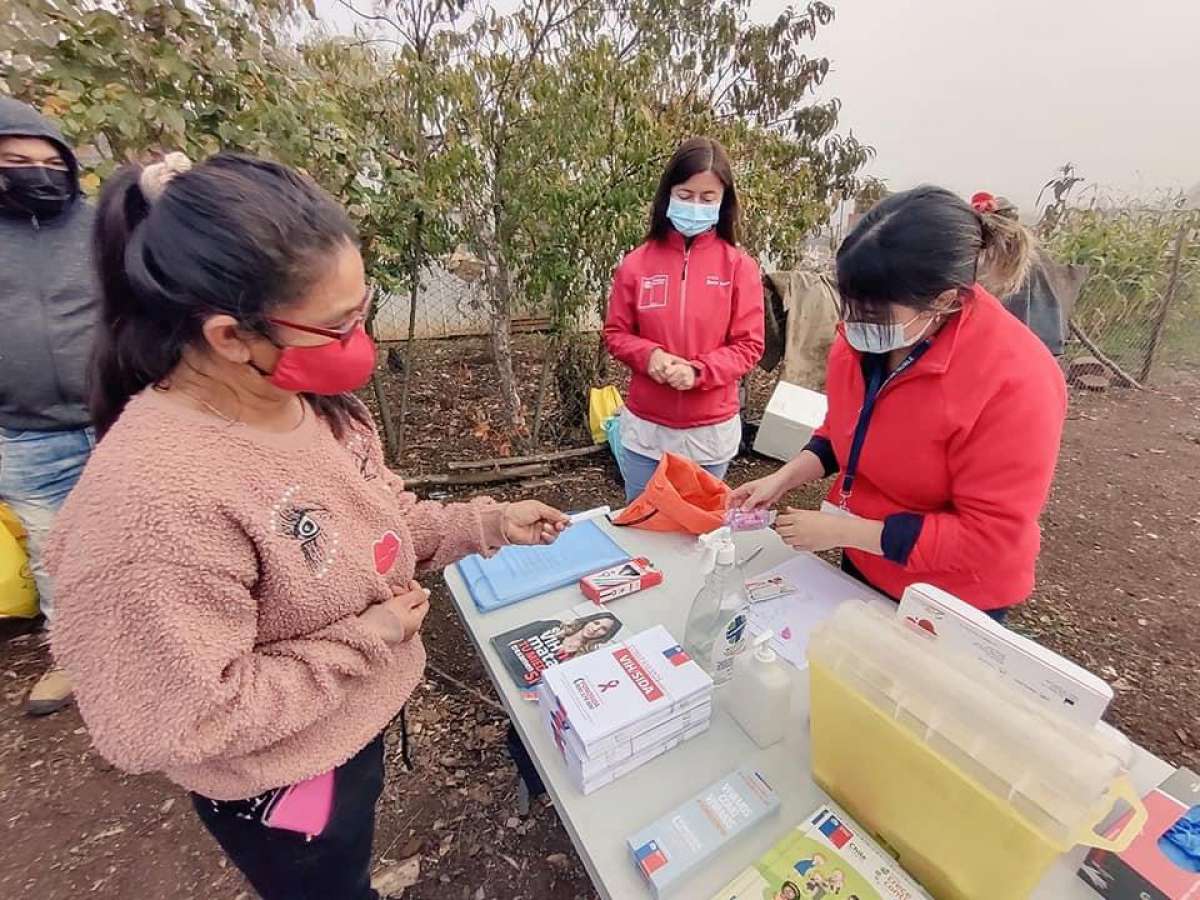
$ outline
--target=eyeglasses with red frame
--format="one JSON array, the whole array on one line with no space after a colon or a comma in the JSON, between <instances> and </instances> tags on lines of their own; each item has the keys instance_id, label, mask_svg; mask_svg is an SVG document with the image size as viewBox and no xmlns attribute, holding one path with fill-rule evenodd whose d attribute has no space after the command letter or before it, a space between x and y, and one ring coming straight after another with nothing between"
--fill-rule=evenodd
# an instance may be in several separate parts
<instances>
[{"instance_id":1,"label":"eyeglasses with red frame","mask_svg":"<svg viewBox=\"0 0 1200 900\"><path fill-rule=\"evenodd\" d=\"M376 287L373 283L367 289L364 296L362 305L347 325L338 329L327 328L298 323L288 320L270 317L266 318L267 322L273 325L288 328L306 333L337 340L343 343L347 342L359 326L364 323L370 311L375 294Z\"/></svg>"}]
</instances>

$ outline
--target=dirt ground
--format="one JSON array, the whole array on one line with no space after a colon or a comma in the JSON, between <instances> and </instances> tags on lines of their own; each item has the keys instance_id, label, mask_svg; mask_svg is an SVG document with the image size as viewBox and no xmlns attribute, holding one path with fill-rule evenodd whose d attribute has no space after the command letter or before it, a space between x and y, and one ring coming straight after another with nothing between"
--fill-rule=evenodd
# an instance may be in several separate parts
<instances>
[{"instance_id":1,"label":"dirt ground","mask_svg":"<svg viewBox=\"0 0 1200 900\"><path fill-rule=\"evenodd\" d=\"M1196 555L1200 524L1200 378L1179 377L1152 393L1074 394L1052 496L1042 522L1044 536L1035 595L1013 619L1014 626L1107 679L1117 695L1107 717L1132 738L1174 764L1200 768L1200 672L1196 665L1200 618L1200 564Z\"/></svg>"},{"instance_id":2,"label":"dirt ground","mask_svg":"<svg viewBox=\"0 0 1200 900\"><path fill-rule=\"evenodd\" d=\"M1037 594L1014 618L1015 626L1106 677L1118 691L1110 719L1134 738L1173 763L1200 766L1200 678L1195 665L1200 620L1195 549L1200 520L1200 383L1191 379L1145 394L1074 395L1057 481L1044 522L1045 537ZM22 717L19 704L48 661L38 637L11 623L0 625L0 897L64 900L71 898L250 898L247 888L199 826L183 793L159 777L130 777L114 770L90 750L86 729L74 709L38 721ZM432 669L409 709L416 771L406 772L398 760L397 733L389 733L389 777L379 809L376 849L380 864L412 900L589 899L594 893L552 808L536 803L528 818L517 814L515 775L504 748L504 717L440 582L425 634ZM419 360L427 375L415 396L406 469L431 472L447 459L472 459L504 449L492 430L497 411L488 405L490 371L479 354L436 382L449 348ZM615 471L601 456L558 469L536 492L564 508L581 508L618 497ZM730 476L736 482L768 470L763 462L738 461ZM530 354L522 368L529 376L537 355Z\"/></svg>"}]
</instances>

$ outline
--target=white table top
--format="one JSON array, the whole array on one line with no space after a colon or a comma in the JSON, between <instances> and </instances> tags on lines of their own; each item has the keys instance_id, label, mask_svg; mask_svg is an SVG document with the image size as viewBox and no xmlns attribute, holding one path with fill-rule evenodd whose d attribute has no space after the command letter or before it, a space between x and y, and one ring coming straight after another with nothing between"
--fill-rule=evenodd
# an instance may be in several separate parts
<instances>
[{"instance_id":1,"label":"white table top","mask_svg":"<svg viewBox=\"0 0 1200 900\"><path fill-rule=\"evenodd\" d=\"M808 745L806 676L798 671L792 714L798 725L783 742L761 751L724 709L719 692L709 730L587 797L579 793L570 780L558 751L540 719L535 705L523 699L502 664L489 638L531 620L548 618L584 600L575 585L483 615L479 613L455 567L445 573L460 615L517 730L530 753L597 891L608 900L635 900L652 896L632 861L624 839L742 764L754 765L767 778L782 799L781 811L733 841L673 893L672 898L706 900L827 799L811 778ZM611 603L631 634L660 622L681 640L690 604L703 582L702 557L691 537L615 528L606 525L621 546L633 555L647 556L664 574L664 585ZM1098 896L1073 874L1085 851L1078 848L1054 866L1033 896L1042 900L1066 900ZM770 531L737 535L740 560L761 545L763 552L745 568L749 577L783 562L793 553ZM814 557L814 580L805 586L810 591L844 592L846 598L866 597L891 605L889 601ZM1140 748L1131 779L1141 793L1159 784L1172 770L1168 764Z\"/></svg>"}]
</instances>

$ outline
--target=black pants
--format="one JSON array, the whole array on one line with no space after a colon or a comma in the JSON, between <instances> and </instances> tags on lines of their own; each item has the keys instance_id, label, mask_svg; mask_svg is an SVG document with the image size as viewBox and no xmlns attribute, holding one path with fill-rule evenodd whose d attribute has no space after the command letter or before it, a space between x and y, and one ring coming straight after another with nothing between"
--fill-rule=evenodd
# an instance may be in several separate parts
<instances>
[{"instance_id":1,"label":"black pants","mask_svg":"<svg viewBox=\"0 0 1200 900\"><path fill-rule=\"evenodd\" d=\"M371 857L376 804L383 788L383 738L382 733L349 761L335 770L334 802L330 820L323 833L310 841L302 834L266 826L262 822L262 812L274 791L247 800L215 801L197 794L191 795L198 816L228 856L264 900L378 900L379 894L370 887Z\"/></svg>"},{"instance_id":2,"label":"black pants","mask_svg":"<svg viewBox=\"0 0 1200 900\"><path fill-rule=\"evenodd\" d=\"M879 591L880 589L871 584L863 575L859 569L851 562L847 554L843 552L842 557L841 567L844 572L867 586ZM985 611L985 613L994 620L1003 624L1010 609L1006 607ZM891 599L899 602L898 598L892 597Z\"/></svg>"}]
</instances>

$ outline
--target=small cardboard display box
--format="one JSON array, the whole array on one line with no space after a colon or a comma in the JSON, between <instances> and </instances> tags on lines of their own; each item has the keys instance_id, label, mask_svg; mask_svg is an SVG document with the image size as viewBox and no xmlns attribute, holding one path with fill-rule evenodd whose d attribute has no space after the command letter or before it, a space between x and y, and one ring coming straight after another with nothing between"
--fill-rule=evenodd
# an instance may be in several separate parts
<instances>
[{"instance_id":1,"label":"small cardboard display box","mask_svg":"<svg viewBox=\"0 0 1200 900\"><path fill-rule=\"evenodd\" d=\"M814 431L824 422L828 401L824 394L782 380L776 387L765 410L754 445L755 452L782 461L789 461L802 450Z\"/></svg>"}]
</instances>

